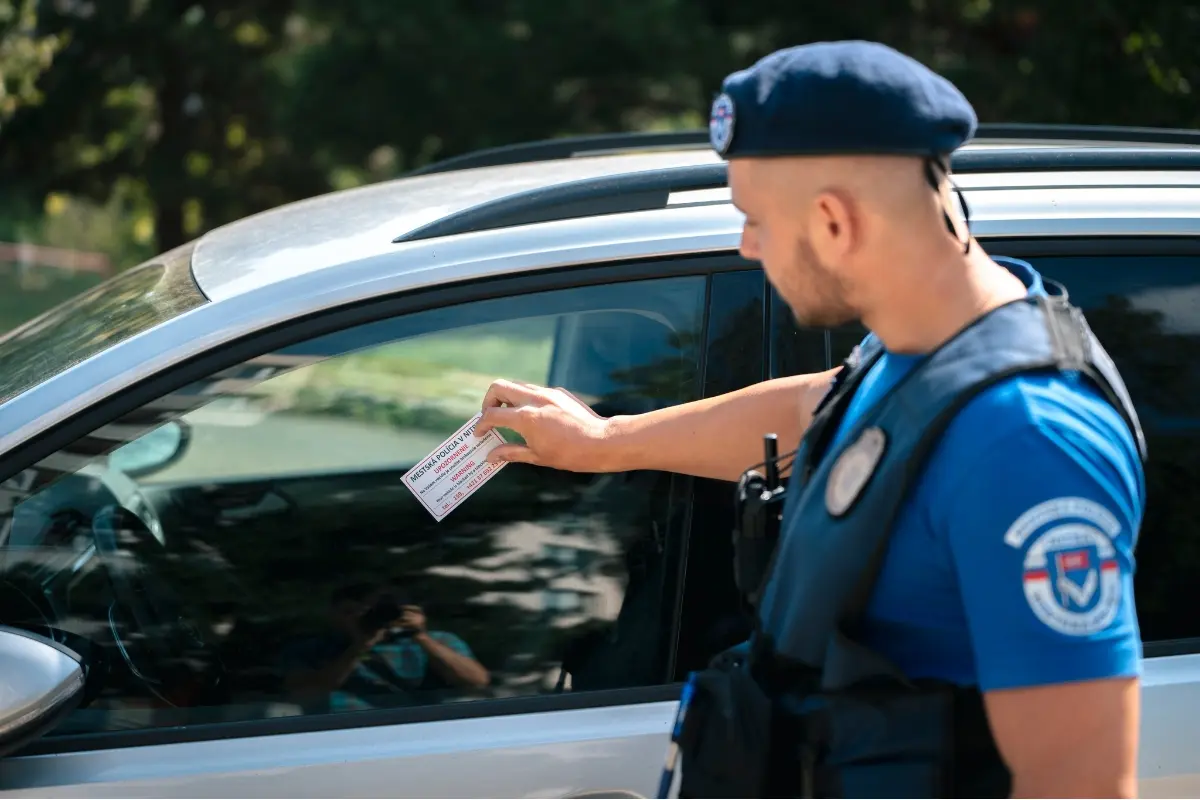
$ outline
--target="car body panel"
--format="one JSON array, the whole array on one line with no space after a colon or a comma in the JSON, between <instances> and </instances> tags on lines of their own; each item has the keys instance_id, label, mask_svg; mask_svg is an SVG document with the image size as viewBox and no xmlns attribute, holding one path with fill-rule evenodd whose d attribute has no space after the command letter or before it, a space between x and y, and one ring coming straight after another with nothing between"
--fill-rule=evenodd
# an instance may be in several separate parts
<instances>
[{"instance_id":1,"label":"car body panel","mask_svg":"<svg viewBox=\"0 0 1200 800\"><path fill-rule=\"evenodd\" d=\"M1194 734L1200 701L1200 654L1146 658L1142 679L1139 757L1139 795L1143 797L1168 797L1195 796L1200 793L1200 763L1197 759Z\"/></svg>"},{"instance_id":2,"label":"car body panel","mask_svg":"<svg viewBox=\"0 0 1200 800\"><path fill-rule=\"evenodd\" d=\"M18 758L0 762L0 786L24 788L0 792L2 796L55 797L462 797L483 795L499 797L566 797L582 791L621 789L649 797L655 792L677 703L662 702L531 714L342 729L331 731L213 740ZM463 752L471 752L469 768L463 762Z\"/></svg>"},{"instance_id":3,"label":"car body panel","mask_svg":"<svg viewBox=\"0 0 1200 800\"><path fill-rule=\"evenodd\" d=\"M619 789L653 797L677 703L660 702L542 713L341 729L328 731L175 743L24 757L0 762L0 785L23 789L0 791L0 795L16 797L315 797L319 796L378 797L413 796L397 783L415 786L424 797L458 797L475 795L484 774L489 795L501 797L566 797L586 790ZM1200 654L1149 659L1145 662L1138 794L1143 797L1191 796L1200 789L1193 739L1174 734L1194 727L1195 708L1200 707ZM460 768L464 750L471 753L471 769ZM612 764L623 765L614 775Z\"/></svg>"},{"instance_id":4,"label":"car body panel","mask_svg":"<svg viewBox=\"0 0 1200 800\"><path fill-rule=\"evenodd\" d=\"M193 261L194 275L202 290L211 297L228 295L226 284L242 281L249 273L264 272L268 277L255 280L258 285L287 274L290 261L340 263L354 254L388 246L396 237L442 217L483 202L561 182L631 172L718 162L719 158L710 151L685 151L672 153L616 155L483 168L398 179L320 196L268 210L213 230L200 240Z\"/></svg>"}]
</instances>

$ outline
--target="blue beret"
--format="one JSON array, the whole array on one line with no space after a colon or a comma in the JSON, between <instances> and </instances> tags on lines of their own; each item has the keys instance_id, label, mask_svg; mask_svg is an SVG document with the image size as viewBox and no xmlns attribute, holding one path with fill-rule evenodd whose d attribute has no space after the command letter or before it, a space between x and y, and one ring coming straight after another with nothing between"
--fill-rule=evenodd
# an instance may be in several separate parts
<instances>
[{"instance_id":1,"label":"blue beret","mask_svg":"<svg viewBox=\"0 0 1200 800\"><path fill-rule=\"evenodd\" d=\"M857 154L945 156L971 138L977 126L976 114L963 94L950 82L913 59L879 43L855 41L813 43L773 52L748 69L728 75L712 107L709 136L714 149L726 158L790 155Z\"/></svg>"}]
</instances>

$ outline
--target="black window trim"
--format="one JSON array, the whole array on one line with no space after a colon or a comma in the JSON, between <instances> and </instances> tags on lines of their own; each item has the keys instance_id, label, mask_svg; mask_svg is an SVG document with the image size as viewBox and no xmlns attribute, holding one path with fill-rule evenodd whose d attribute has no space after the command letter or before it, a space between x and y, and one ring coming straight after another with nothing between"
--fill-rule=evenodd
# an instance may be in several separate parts
<instances>
[{"instance_id":1,"label":"black window trim","mask_svg":"<svg viewBox=\"0 0 1200 800\"><path fill-rule=\"evenodd\" d=\"M759 268L733 251L581 265L439 285L320 312L252 333L144 379L57 424L0 459L0 481L6 480L95 430L193 382L266 353L333 332L392 317L459 304L523 294L621 282L695 276L707 278L715 273ZM314 732L652 703L678 699L681 682L653 686L472 701L440 705L293 716L262 720L250 720L40 737L8 758L238 738ZM668 663L673 664L678 630L667 631ZM699 375L706 369L708 350L700 350ZM706 285L703 321L707 326L709 289ZM674 483L672 493L683 487Z\"/></svg>"},{"instance_id":2,"label":"black window trim","mask_svg":"<svg viewBox=\"0 0 1200 800\"><path fill-rule=\"evenodd\" d=\"M684 634L684 623L692 545L699 534L695 516L697 484L697 477L676 474L679 497L686 509L681 538L681 551L675 581L675 602L672 623L672 637L668 673L680 680L687 677L679 674L679 658L681 639ZM765 367L769 354L769 307L772 288L760 264L739 258L740 264L737 268L722 271L729 273L747 273L755 275L762 283L762 322L758 333L764 368L758 380L768 380ZM703 327L705 346L700 375L701 398L711 398L709 377L711 332L713 306L713 281L710 280L707 288ZM735 487L730 483L728 490L732 495ZM736 390L727 387L724 392ZM732 572L733 566L731 562L728 567Z\"/></svg>"},{"instance_id":3,"label":"black window trim","mask_svg":"<svg viewBox=\"0 0 1200 800\"><path fill-rule=\"evenodd\" d=\"M668 522L667 542L671 552L663 555L674 560L675 569L667 572L664 584L674 596L664 602L669 604L670 626L668 633L668 641L659 644L667 649L664 660L667 676L675 676L684 610L683 605L686 583L688 559L693 532L693 522L695 481L693 477L674 473L671 481L672 505L678 503L682 505L682 512L677 515L671 513ZM708 333L711 322L713 297L713 281L707 278L704 293L701 327L701 357L697 374L697 399L704 399L706 380L709 366ZM670 530L673 522L678 531Z\"/></svg>"},{"instance_id":4,"label":"black window trim","mask_svg":"<svg viewBox=\"0 0 1200 800\"><path fill-rule=\"evenodd\" d=\"M1200 237L1167 236L1111 237L1097 236L1085 237L1050 236L1023 238L983 237L978 239L990 255L1020 258L1066 256L1127 256L1200 255ZM1142 642L1143 657L1147 659L1200 653L1200 636L1187 638ZM772 329L768 328L769 342L769 363L773 364L777 356L776 343ZM836 366L829 361L829 332L825 331L828 369ZM775 288L771 287L768 295L776 296Z\"/></svg>"}]
</instances>

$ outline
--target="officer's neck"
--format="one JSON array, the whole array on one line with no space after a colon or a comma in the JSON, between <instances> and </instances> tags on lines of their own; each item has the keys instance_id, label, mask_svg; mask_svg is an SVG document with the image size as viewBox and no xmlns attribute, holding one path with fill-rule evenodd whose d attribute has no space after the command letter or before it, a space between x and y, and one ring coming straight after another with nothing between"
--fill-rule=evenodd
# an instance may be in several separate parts
<instances>
[{"instance_id":1,"label":"officer's neck","mask_svg":"<svg viewBox=\"0 0 1200 800\"><path fill-rule=\"evenodd\" d=\"M891 353L919 355L932 352L968 325L995 308L1026 296L1028 290L1022 281L1008 270L992 261L977 242L972 242L970 251L964 254L960 248L950 252L943 250L923 264L913 264L910 270L893 263L891 286L882 286L873 309L865 309L861 319Z\"/></svg>"}]
</instances>

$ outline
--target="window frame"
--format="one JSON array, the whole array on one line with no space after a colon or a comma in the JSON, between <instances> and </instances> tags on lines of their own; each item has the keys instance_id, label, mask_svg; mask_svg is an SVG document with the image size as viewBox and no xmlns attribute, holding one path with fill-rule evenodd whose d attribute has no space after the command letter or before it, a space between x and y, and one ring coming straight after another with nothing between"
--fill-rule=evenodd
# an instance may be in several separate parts
<instances>
[{"instance_id":1,"label":"window frame","mask_svg":"<svg viewBox=\"0 0 1200 800\"><path fill-rule=\"evenodd\" d=\"M716 587L725 582L728 589L733 586L732 544L729 535L733 525L733 506L735 483L678 475L686 500L686 532L680 543L684 550L679 560L671 669L678 682L685 680L689 669L703 667L703 662L682 663L695 654L696 629L711 622L694 622L711 603L714 585L712 577L696 567L725 560L725 574L716 579ZM770 323L769 310L771 287L761 266L755 262L740 260L738 268L727 270L736 279L744 276L754 287L755 300L759 305L757 329L753 333L748 357L722 369L713 369L716 360L709 360L714 352L720 353L724 344L717 326L731 321L739 309L734 303L739 298L713 292L708 304L704 330L703 398L707 398L731 392L768 379L767 370ZM722 523L704 507L712 505L717 492L724 492L728 500L728 524L722 532ZM738 372L754 379L748 382L732 377Z\"/></svg>"},{"instance_id":2,"label":"window frame","mask_svg":"<svg viewBox=\"0 0 1200 800\"><path fill-rule=\"evenodd\" d=\"M365 324L417 312L509 296L606 284L691 276L705 278L700 330L707 331L712 301L712 274L755 268L733 251L606 263L590 263L547 270L437 285L331 309L255 332L155 374L83 410L0 457L0 482L6 481L109 424L120 421L158 399L205 378L298 343ZM681 684L676 681L653 686L476 700L440 705L303 715L260 720L202 723L170 727L40 737L8 758L299 733L303 733L642 704L677 700ZM679 559L676 569L668 565L667 575L681 573L690 526L691 487L684 476L672 476L666 558ZM678 637L678 615L663 618L669 624L663 642L664 679L670 681ZM671 610L679 604L680 583L669 578L664 585L664 607ZM706 339L699 349L699 376L708 368L709 343ZM160 422L146 420L146 431Z\"/></svg>"},{"instance_id":3,"label":"window frame","mask_svg":"<svg viewBox=\"0 0 1200 800\"><path fill-rule=\"evenodd\" d=\"M1200 237L1172 236L1108 237L1049 236L1016 238L982 237L978 240L989 254L1024 259L1035 259L1041 257L1078 256L1129 257L1146 256L1195 256L1200 260ZM1200 653L1200 636L1188 638L1142 642L1143 657L1148 659ZM774 365L778 359L776 332L780 329L768 323L770 358L769 363ZM826 369L836 366L829 351L829 332L824 330L827 356ZM771 286L772 308L779 308L782 301Z\"/></svg>"}]
</instances>

